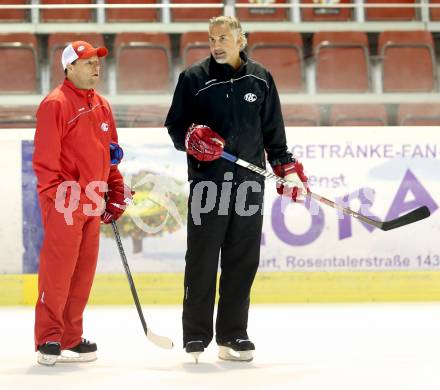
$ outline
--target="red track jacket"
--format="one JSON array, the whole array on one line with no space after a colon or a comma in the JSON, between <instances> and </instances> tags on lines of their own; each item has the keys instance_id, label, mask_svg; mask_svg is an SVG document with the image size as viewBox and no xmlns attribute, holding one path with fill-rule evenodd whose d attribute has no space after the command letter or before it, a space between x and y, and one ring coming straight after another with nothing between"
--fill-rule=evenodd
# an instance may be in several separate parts
<instances>
[{"instance_id":1,"label":"red track jacket","mask_svg":"<svg viewBox=\"0 0 440 390\"><path fill-rule=\"evenodd\" d=\"M37 112L37 123L35 137L35 152L33 158L33 167L38 179L38 191L40 196L47 195L54 201L58 185L64 181L70 180L78 182L82 190L81 197L83 202L90 203L85 197L84 189L92 181L102 181L107 182L110 189L123 186L123 179L116 165L110 166L109 142L118 142L116 129L111 109L107 101L92 90L83 90L76 88L70 81L65 80L63 84L56 88L42 101Z\"/></svg>"}]
</instances>

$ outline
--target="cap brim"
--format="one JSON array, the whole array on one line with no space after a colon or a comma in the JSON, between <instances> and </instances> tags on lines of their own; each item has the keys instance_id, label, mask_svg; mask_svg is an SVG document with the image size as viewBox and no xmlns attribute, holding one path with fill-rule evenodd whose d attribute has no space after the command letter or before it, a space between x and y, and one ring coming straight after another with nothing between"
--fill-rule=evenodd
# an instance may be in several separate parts
<instances>
[{"instance_id":1,"label":"cap brim","mask_svg":"<svg viewBox=\"0 0 440 390\"><path fill-rule=\"evenodd\" d=\"M108 52L107 48L103 47L99 47L98 49L97 47L97 53L98 57L103 57L107 56Z\"/></svg>"},{"instance_id":2,"label":"cap brim","mask_svg":"<svg viewBox=\"0 0 440 390\"><path fill-rule=\"evenodd\" d=\"M107 48L103 47L98 47L100 48L95 48L81 55L80 58L83 59L89 58L93 56L103 57L107 56L108 52Z\"/></svg>"}]
</instances>

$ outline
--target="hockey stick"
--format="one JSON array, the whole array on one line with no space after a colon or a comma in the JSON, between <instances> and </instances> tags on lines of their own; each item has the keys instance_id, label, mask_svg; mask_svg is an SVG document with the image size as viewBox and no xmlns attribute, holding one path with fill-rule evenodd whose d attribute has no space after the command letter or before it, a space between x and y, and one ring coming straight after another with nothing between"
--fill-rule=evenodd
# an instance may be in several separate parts
<instances>
[{"instance_id":1,"label":"hockey stick","mask_svg":"<svg viewBox=\"0 0 440 390\"><path fill-rule=\"evenodd\" d=\"M166 349L173 349L173 344L172 340L166 337L157 335L148 328L144 317L135 286L124 250L122 244L121 238L115 221L112 221L111 223L118 248L124 267L130 287L131 291L136 307L137 311L143 327L146 336L151 342L159 347Z\"/></svg>"},{"instance_id":2,"label":"hockey stick","mask_svg":"<svg viewBox=\"0 0 440 390\"><path fill-rule=\"evenodd\" d=\"M307 196L336 209L363 222L376 227L384 231L386 231L407 225L421 220L430 216L430 212L427 206L422 206L410 212L395 219L387 221L378 221L361 214L330 200L312 192L309 192ZM221 158L223 158L245 168L246 168L267 178L275 180L278 184L290 184L285 180L266 170L243 160L224 151Z\"/></svg>"}]
</instances>

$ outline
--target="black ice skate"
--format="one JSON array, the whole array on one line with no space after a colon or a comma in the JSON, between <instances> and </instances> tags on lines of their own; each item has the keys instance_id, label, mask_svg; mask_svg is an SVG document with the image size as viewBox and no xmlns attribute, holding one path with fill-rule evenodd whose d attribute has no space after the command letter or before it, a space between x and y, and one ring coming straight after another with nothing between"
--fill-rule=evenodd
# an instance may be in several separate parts
<instances>
[{"instance_id":1,"label":"black ice skate","mask_svg":"<svg viewBox=\"0 0 440 390\"><path fill-rule=\"evenodd\" d=\"M90 362L97 360L97 344L83 338L80 343L74 347L73 347L68 350L63 350L61 355L57 361L61 363Z\"/></svg>"},{"instance_id":2,"label":"black ice skate","mask_svg":"<svg viewBox=\"0 0 440 390\"><path fill-rule=\"evenodd\" d=\"M190 341L186 343L185 347L185 351L193 356L194 359L196 364L198 363L198 359L201 353L203 353L205 348L203 341L198 340L196 341Z\"/></svg>"},{"instance_id":3,"label":"black ice skate","mask_svg":"<svg viewBox=\"0 0 440 390\"><path fill-rule=\"evenodd\" d=\"M47 342L43 345L38 346L37 351L37 361L39 364L51 366L55 365L61 353L60 344L59 342Z\"/></svg>"},{"instance_id":4,"label":"black ice skate","mask_svg":"<svg viewBox=\"0 0 440 390\"><path fill-rule=\"evenodd\" d=\"M255 345L248 339L236 339L231 341L221 342L218 343L219 347L219 353L218 357L223 360L232 361L240 361L249 362L253 360L253 352L255 349Z\"/></svg>"}]
</instances>

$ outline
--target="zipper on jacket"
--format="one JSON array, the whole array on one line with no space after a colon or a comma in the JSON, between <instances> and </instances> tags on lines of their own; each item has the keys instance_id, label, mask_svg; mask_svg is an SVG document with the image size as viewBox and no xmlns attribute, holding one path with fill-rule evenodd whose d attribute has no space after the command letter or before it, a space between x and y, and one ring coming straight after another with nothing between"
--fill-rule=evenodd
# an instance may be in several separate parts
<instances>
[{"instance_id":1,"label":"zipper on jacket","mask_svg":"<svg viewBox=\"0 0 440 390\"><path fill-rule=\"evenodd\" d=\"M89 108L92 108L93 106L93 95L94 97L93 93L89 92L87 94L87 103Z\"/></svg>"}]
</instances>

